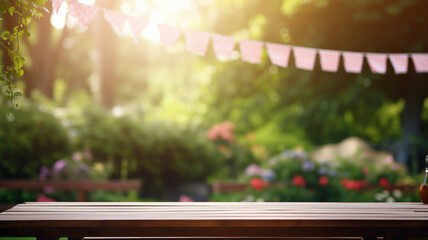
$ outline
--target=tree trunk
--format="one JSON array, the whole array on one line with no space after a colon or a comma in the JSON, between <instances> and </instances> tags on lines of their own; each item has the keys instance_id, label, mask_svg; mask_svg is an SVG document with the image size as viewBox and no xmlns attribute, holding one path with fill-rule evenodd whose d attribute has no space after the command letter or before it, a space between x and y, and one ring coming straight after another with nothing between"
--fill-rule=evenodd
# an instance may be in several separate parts
<instances>
[{"instance_id":1,"label":"tree trunk","mask_svg":"<svg viewBox=\"0 0 428 240\"><path fill-rule=\"evenodd\" d=\"M25 89L25 95L31 98L31 94L34 90L38 90L47 97L51 99L53 98L53 89L55 77L55 71L57 62L60 54L61 54L63 41L66 37L68 33L66 28L62 29L62 34L57 43L54 44L52 36L52 27L50 21L50 15L46 14L45 16L34 22L37 26L37 30L36 34L37 38L36 42L32 45L26 38L24 40L29 50L30 56L32 61L32 65L26 69L26 74L23 76L26 84ZM51 4L46 6L50 8Z\"/></svg>"},{"instance_id":2,"label":"tree trunk","mask_svg":"<svg viewBox=\"0 0 428 240\"><path fill-rule=\"evenodd\" d=\"M31 93L36 89L52 100L53 94L54 72L55 66L52 58L53 54L51 34L52 30L49 15L46 15L37 21L37 39L34 45L30 45L30 51L32 62L31 68L29 69L28 74L25 78L26 86L25 90L26 96L31 96Z\"/></svg>"},{"instance_id":3,"label":"tree trunk","mask_svg":"<svg viewBox=\"0 0 428 240\"><path fill-rule=\"evenodd\" d=\"M418 157L411 153L416 153L418 145L417 141L421 136L422 125L421 112L422 114L424 100L426 96L426 89L417 86L425 86L418 82L425 79L416 78L414 74L410 74L409 76L411 78L408 83L404 100L405 100L405 105L403 111L402 120L402 124L403 134L400 148L397 154L397 161L401 163L405 164L409 166L410 162L409 160L413 157Z\"/></svg>"},{"instance_id":4,"label":"tree trunk","mask_svg":"<svg viewBox=\"0 0 428 240\"><path fill-rule=\"evenodd\" d=\"M100 86L100 99L102 104L105 108L110 109L114 106L116 84L116 68L117 46L117 37L110 25L104 18L103 14L99 13L95 18L94 21L96 25L94 29L95 46L97 47L96 69ZM98 3L101 6L109 9L113 9L117 3L114 1L105 0Z\"/></svg>"}]
</instances>

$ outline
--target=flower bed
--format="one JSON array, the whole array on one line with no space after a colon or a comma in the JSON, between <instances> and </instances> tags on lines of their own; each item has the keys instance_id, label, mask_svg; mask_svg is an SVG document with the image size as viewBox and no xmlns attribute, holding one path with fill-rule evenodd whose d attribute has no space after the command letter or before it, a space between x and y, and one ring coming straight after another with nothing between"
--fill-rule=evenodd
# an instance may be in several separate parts
<instances>
[{"instance_id":1,"label":"flower bed","mask_svg":"<svg viewBox=\"0 0 428 240\"><path fill-rule=\"evenodd\" d=\"M242 175L243 182L236 183L226 182L214 182L212 201L330 201L334 202L351 201L419 201L417 194L417 184L410 180L405 168L397 163L388 155L382 162L374 162L369 159L361 159L357 157L350 159L339 159L334 162L318 162L310 159L305 152L299 150L295 151L285 151L279 155L272 158L260 165L250 164Z\"/></svg>"}]
</instances>

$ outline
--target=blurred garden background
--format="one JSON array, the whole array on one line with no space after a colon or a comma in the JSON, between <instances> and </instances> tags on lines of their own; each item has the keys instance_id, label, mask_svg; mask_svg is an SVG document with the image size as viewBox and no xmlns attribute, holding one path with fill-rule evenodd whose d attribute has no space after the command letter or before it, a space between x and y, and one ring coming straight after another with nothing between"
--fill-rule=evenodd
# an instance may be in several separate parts
<instances>
[{"instance_id":1,"label":"blurred garden background","mask_svg":"<svg viewBox=\"0 0 428 240\"><path fill-rule=\"evenodd\" d=\"M374 53L428 53L428 2L423 0L206 0L202 1L190 0L87 0L78 2L144 18L150 20L138 39L133 39L129 25L125 24L122 36L117 35L101 12L96 14L85 31L79 28L77 20L67 13L70 1L64 1L56 14L51 1L36 1L47 9L41 9L43 17L33 19L28 29L31 35L22 39L18 47L22 51L24 75L16 81L13 90L23 94L12 99L16 105L11 110L7 81L2 81L0 101L0 180L23 179L38 181L137 179L142 183L141 191L121 192L94 191L89 193L88 201L418 201L418 186L422 182L425 156L428 152L428 73L417 72L410 57L407 74L396 74L389 60L386 74L372 73L366 58L361 73L347 73L341 59L337 73L322 71L318 56L313 70L298 69L291 53L287 67L277 66L270 61L267 51L263 49L260 63L255 64L242 61L238 43L229 60L217 59L211 43L204 57L187 51L184 33L171 48L159 44L159 33L154 22L190 29L231 36L237 41L246 39L304 47ZM5 189L0 184L0 203L17 203L25 201L77 201L76 193L47 188L39 191L21 191ZM1 0L1 32L13 31L18 14L11 15L9 9L15 3ZM2 36L2 67L11 63Z\"/></svg>"}]
</instances>

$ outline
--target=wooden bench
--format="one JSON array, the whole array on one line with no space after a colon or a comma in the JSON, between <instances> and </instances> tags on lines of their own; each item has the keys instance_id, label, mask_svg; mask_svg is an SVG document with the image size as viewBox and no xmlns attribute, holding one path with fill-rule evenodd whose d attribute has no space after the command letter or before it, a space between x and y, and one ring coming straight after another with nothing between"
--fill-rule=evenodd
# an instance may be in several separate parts
<instances>
[{"instance_id":1,"label":"wooden bench","mask_svg":"<svg viewBox=\"0 0 428 240\"><path fill-rule=\"evenodd\" d=\"M226 203L195 202L179 203L97 203L93 202L79 203L53 202L51 203L30 203L20 204L0 214L0 237L27 237L36 236L38 240L56 240L60 237L67 237L71 240L80 240L90 237L96 237L104 239L119 239L133 237L139 239L288 239L312 238L319 239L355 239L374 240L380 238L386 240L397 239L428 238L428 206L421 203L265 203L244 202Z\"/></svg>"},{"instance_id":2,"label":"wooden bench","mask_svg":"<svg viewBox=\"0 0 428 240\"><path fill-rule=\"evenodd\" d=\"M132 191L130 190L141 191L141 181L137 180L119 180L97 181L90 181L86 180L78 181L45 181L23 180L0 180L0 189L19 190L43 190L47 188L50 188L54 190L73 191L77 191L77 201L81 202L85 202L87 199L87 192L92 191L100 190L109 191Z\"/></svg>"}]
</instances>

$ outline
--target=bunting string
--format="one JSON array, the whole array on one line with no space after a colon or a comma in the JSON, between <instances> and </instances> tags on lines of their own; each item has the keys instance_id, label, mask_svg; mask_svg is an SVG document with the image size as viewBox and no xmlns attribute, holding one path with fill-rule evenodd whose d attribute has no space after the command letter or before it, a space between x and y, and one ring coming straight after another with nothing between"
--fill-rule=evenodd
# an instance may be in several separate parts
<instances>
[{"instance_id":1,"label":"bunting string","mask_svg":"<svg viewBox=\"0 0 428 240\"><path fill-rule=\"evenodd\" d=\"M252 40L248 39L244 39L239 41L240 56L243 61L255 64L260 63L263 50L266 46L267 53L272 64L284 68L288 67L289 59L292 51L293 52L296 68L310 71L314 69L317 56L318 55L320 59L321 69L327 72L337 72L338 70L341 57L343 58L343 65L346 72L351 73L362 73L364 59L365 58L372 73L383 74L387 73L387 63L389 59L395 74L407 74L409 61L411 59L417 73L428 73L428 53L382 53L354 52L303 47L293 46L285 44L272 43ZM190 30L183 30L178 27L160 23L156 23L159 33L159 40L160 44L166 47L173 47L183 32L186 42L186 50L191 53L201 56L205 56L211 41L215 55L219 59L231 59L233 53L235 49L236 41L233 37L212 33ZM76 0L69 0L68 14L77 19L79 25L82 29L86 30L94 17L98 12L102 11L107 22L109 22L114 32L119 35L123 35L124 22L128 22L133 39L137 43L143 31L150 21L144 18L129 15L96 6L80 3ZM57 13L64 0L52 0L53 11Z\"/></svg>"}]
</instances>

